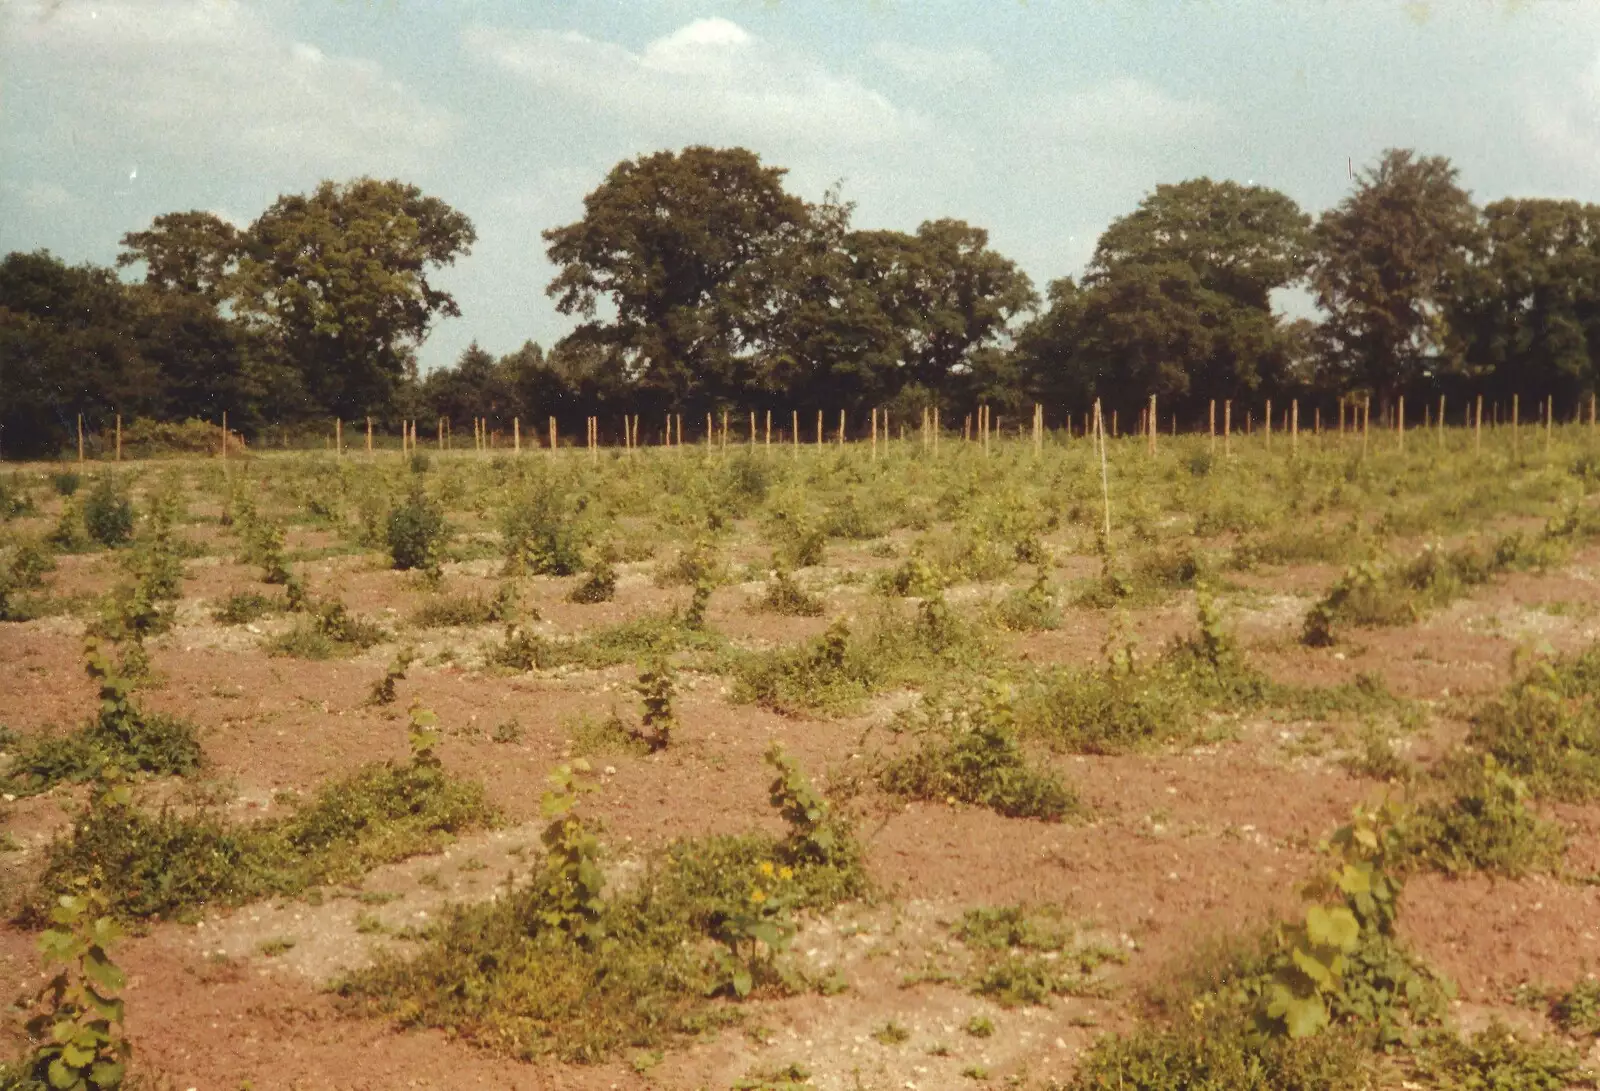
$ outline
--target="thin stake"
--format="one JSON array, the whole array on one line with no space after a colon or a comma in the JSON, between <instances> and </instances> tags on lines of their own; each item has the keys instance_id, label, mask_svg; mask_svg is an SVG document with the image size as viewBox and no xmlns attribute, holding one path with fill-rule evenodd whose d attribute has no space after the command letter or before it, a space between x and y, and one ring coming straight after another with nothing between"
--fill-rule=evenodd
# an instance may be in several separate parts
<instances>
[{"instance_id":1,"label":"thin stake","mask_svg":"<svg viewBox=\"0 0 1600 1091\"><path fill-rule=\"evenodd\" d=\"M1225 458L1231 458L1231 399L1225 399L1224 404L1224 420L1223 433Z\"/></svg>"}]
</instances>

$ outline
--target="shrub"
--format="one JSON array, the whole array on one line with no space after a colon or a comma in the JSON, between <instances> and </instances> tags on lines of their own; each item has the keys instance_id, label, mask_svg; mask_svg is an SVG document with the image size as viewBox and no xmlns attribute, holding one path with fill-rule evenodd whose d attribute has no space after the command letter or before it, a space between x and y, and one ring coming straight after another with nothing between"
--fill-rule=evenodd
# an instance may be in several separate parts
<instances>
[{"instance_id":1,"label":"shrub","mask_svg":"<svg viewBox=\"0 0 1600 1091\"><path fill-rule=\"evenodd\" d=\"M562 576L575 574L581 567L581 539L564 496L552 484L541 482L516 498L503 512L501 524L506 575L535 574Z\"/></svg>"},{"instance_id":2,"label":"shrub","mask_svg":"<svg viewBox=\"0 0 1600 1091\"><path fill-rule=\"evenodd\" d=\"M917 750L886 765L877 778L884 789L903 796L931 801L955 800L991 809L1007 817L1032 818L1056 821L1080 811L1077 796L1050 770L1040 769L1030 762L1016 738L1008 696L998 687L991 687L978 702L970 702L951 710L925 709L921 742Z\"/></svg>"},{"instance_id":3,"label":"shrub","mask_svg":"<svg viewBox=\"0 0 1600 1091\"><path fill-rule=\"evenodd\" d=\"M419 483L413 485L402 502L390 511L386 526L386 542L395 569L402 570L419 570L430 573L437 573L449 535L442 507L428 496Z\"/></svg>"},{"instance_id":4,"label":"shrub","mask_svg":"<svg viewBox=\"0 0 1600 1091\"><path fill-rule=\"evenodd\" d=\"M1600 980L1589 978L1577 983L1569 990L1557 997L1551 1005L1551 1017L1561 1028L1569 1033L1600 1037Z\"/></svg>"},{"instance_id":5,"label":"shrub","mask_svg":"<svg viewBox=\"0 0 1600 1091\"><path fill-rule=\"evenodd\" d=\"M81 477L76 471L67 470L54 473L51 477L52 488L63 498L74 496L81 484Z\"/></svg>"},{"instance_id":6,"label":"shrub","mask_svg":"<svg viewBox=\"0 0 1600 1091\"><path fill-rule=\"evenodd\" d=\"M601 558L592 565L587 578L569 593L569 601L579 604L593 604L612 600L616 591L617 575L615 568L609 560Z\"/></svg>"},{"instance_id":7,"label":"shrub","mask_svg":"<svg viewBox=\"0 0 1600 1091\"><path fill-rule=\"evenodd\" d=\"M1032 584L1026 588L1012 590L993 607L993 619L998 626L1011 632L1026 632L1058 629L1063 621L1056 595L1049 585L1045 571L1041 568Z\"/></svg>"},{"instance_id":8,"label":"shrub","mask_svg":"<svg viewBox=\"0 0 1600 1091\"><path fill-rule=\"evenodd\" d=\"M133 537L134 518L132 503L124 486L111 475L99 475L82 503L82 517L84 528L89 538L103 547L112 548L128 543Z\"/></svg>"},{"instance_id":9,"label":"shrub","mask_svg":"<svg viewBox=\"0 0 1600 1091\"><path fill-rule=\"evenodd\" d=\"M826 607L819 597L804 590L785 567L776 567L767 583L765 593L758 603L759 608L767 612L790 616L820 616Z\"/></svg>"}]
</instances>

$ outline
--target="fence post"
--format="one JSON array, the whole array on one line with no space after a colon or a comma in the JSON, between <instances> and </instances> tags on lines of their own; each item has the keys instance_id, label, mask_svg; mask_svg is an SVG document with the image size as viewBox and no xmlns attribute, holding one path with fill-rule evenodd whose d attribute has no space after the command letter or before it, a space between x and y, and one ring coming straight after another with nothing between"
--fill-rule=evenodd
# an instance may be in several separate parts
<instances>
[{"instance_id":1,"label":"fence post","mask_svg":"<svg viewBox=\"0 0 1600 1091\"><path fill-rule=\"evenodd\" d=\"M1271 399L1267 399L1265 405L1265 430L1264 434L1266 450L1270 452L1271 448L1272 432L1272 404Z\"/></svg>"},{"instance_id":2,"label":"fence post","mask_svg":"<svg viewBox=\"0 0 1600 1091\"><path fill-rule=\"evenodd\" d=\"M1231 458L1231 399L1224 399L1224 423L1223 427L1224 449L1225 458Z\"/></svg>"},{"instance_id":3,"label":"fence post","mask_svg":"<svg viewBox=\"0 0 1600 1091\"><path fill-rule=\"evenodd\" d=\"M1210 452L1214 454L1216 433L1216 401L1213 397L1209 403L1208 423L1209 433L1208 448Z\"/></svg>"},{"instance_id":4,"label":"fence post","mask_svg":"<svg viewBox=\"0 0 1600 1091\"><path fill-rule=\"evenodd\" d=\"M1398 436L1398 446L1400 451L1404 453L1405 445L1405 400L1403 394L1398 396L1396 414L1396 425Z\"/></svg>"}]
</instances>

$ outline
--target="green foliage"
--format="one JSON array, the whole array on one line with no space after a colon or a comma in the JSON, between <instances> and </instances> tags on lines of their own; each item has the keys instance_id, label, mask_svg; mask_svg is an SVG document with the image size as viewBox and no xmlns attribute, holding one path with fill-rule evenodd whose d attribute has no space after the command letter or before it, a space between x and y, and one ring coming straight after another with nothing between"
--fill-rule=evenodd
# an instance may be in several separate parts
<instances>
[{"instance_id":1,"label":"green foliage","mask_svg":"<svg viewBox=\"0 0 1600 1091\"><path fill-rule=\"evenodd\" d=\"M642 710L642 731L651 751L665 749L669 744L672 732L678 724L673 706L674 684L671 665L664 659L658 659L641 669L636 687L640 695Z\"/></svg>"},{"instance_id":2,"label":"green foliage","mask_svg":"<svg viewBox=\"0 0 1600 1091\"><path fill-rule=\"evenodd\" d=\"M476 594L432 597L415 611L411 619L413 624L425 628L432 628L479 625L493 623L512 623L524 613L519 605L517 588L513 582L506 582L499 587L492 599ZM525 612L529 620L539 620L538 611L531 609Z\"/></svg>"},{"instance_id":3,"label":"green foliage","mask_svg":"<svg viewBox=\"0 0 1600 1091\"><path fill-rule=\"evenodd\" d=\"M234 592L214 608L212 612L213 619L221 624L236 625L248 624L281 609L279 601L256 592Z\"/></svg>"},{"instance_id":4,"label":"green foliage","mask_svg":"<svg viewBox=\"0 0 1600 1091\"><path fill-rule=\"evenodd\" d=\"M127 544L133 538L134 520L132 501L123 483L109 473L97 476L92 487L84 499L81 511L84 528L89 538L103 547L112 548Z\"/></svg>"},{"instance_id":5,"label":"green foliage","mask_svg":"<svg viewBox=\"0 0 1600 1091\"><path fill-rule=\"evenodd\" d=\"M781 968L766 935L781 948L789 914L828 906L865 890L853 839L795 767L784 758L773 799L791 823L791 835L781 843L762 836L709 838L672 844L649 860L645 874L625 891L607 898L592 832L572 811L582 787L576 766L559 770L546 797L548 856L528 882L492 903L454 908L421 950L411 957L381 956L377 965L340 983L340 993L367 1009L391 1014L405 1024L445 1027L495 1049L525 1058L549 1053L574 1061L597 1062L626 1049L649 1049L728 1021L729 1011L709 998L720 994L738 999L745 971L750 974L748 994L789 991L793 974Z\"/></svg>"},{"instance_id":6,"label":"green foliage","mask_svg":"<svg viewBox=\"0 0 1600 1091\"><path fill-rule=\"evenodd\" d=\"M369 699L369 704L386 705L393 703L396 698L396 687L399 681L405 680L407 668L418 659L416 651L410 647L400 650L387 668L383 677L373 684Z\"/></svg>"},{"instance_id":7,"label":"green foliage","mask_svg":"<svg viewBox=\"0 0 1600 1091\"><path fill-rule=\"evenodd\" d=\"M382 627L352 615L338 598L313 599L298 581L292 579L286 587L288 604L301 615L292 628L267 644L270 654L310 659L326 659L336 654L343 654L372 647L387 637Z\"/></svg>"},{"instance_id":8,"label":"green foliage","mask_svg":"<svg viewBox=\"0 0 1600 1091\"><path fill-rule=\"evenodd\" d=\"M1092 993L1098 986L1093 974L1105 963L1124 961L1120 953L1099 945L1076 945L1076 931L1057 910L1017 906L973 908L964 913L955 935L975 956L964 982L975 994L989 998L1004 1007L1048 1005L1051 997Z\"/></svg>"},{"instance_id":9,"label":"green foliage","mask_svg":"<svg viewBox=\"0 0 1600 1091\"><path fill-rule=\"evenodd\" d=\"M569 595L569 601L580 604L592 604L611 601L615 595L617 575L614 565L603 557L596 560L584 581L573 588Z\"/></svg>"},{"instance_id":10,"label":"green foliage","mask_svg":"<svg viewBox=\"0 0 1600 1091\"><path fill-rule=\"evenodd\" d=\"M234 905L270 896L297 894L313 886L352 880L376 865L443 848L457 834L490 825L498 818L479 785L460 782L446 774L433 752L432 713L413 709L411 721L412 760L368 765L349 777L325 785L285 816L237 824L203 808L186 814L167 807L154 814L133 806L130 799L98 799L75 821L71 833L48 846L44 871L24 914L29 920L75 876L98 868L111 911L123 918L184 916L209 905Z\"/></svg>"},{"instance_id":11,"label":"green foliage","mask_svg":"<svg viewBox=\"0 0 1600 1091\"><path fill-rule=\"evenodd\" d=\"M1419 1055L1418 1072L1434 1086L1452 1091L1565 1091L1577 1087L1600 1088L1600 1075L1584 1066L1578 1053L1561 1043L1526 1039L1498 1021L1467 1039L1443 1035Z\"/></svg>"},{"instance_id":12,"label":"green foliage","mask_svg":"<svg viewBox=\"0 0 1600 1091\"><path fill-rule=\"evenodd\" d=\"M539 481L517 495L503 511L501 523L506 575L542 575L563 576L575 574L581 567L581 536L565 495L548 481Z\"/></svg>"},{"instance_id":13,"label":"green foliage","mask_svg":"<svg viewBox=\"0 0 1600 1091\"><path fill-rule=\"evenodd\" d=\"M1058 629L1063 624L1057 595L1050 586L1045 570L1041 566L1034 580L1027 588L1013 590L994 605L992 612L995 623L1004 629L1014 632L1028 632Z\"/></svg>"},{"instance_id":14,"label":"green foliage","mask_svg":"<svg viewBox=\"0 0 1600 1091\"><path fill-rule=\"evenodd\" d=\"M1026 755L1016 737L1009 697L1001 685L991 685L977 701L966 702L951 708L926 707L922 710L919 749L888 763L879 774L879 782L886 791L928 801L958 801L989 808L1004 816L1058 821L1082 811L1075 793L1051 770L1038 768Z\"/></svg>"},{"instance_id":15,"label":"green foliage","mask_svg":"<svg viewBox=\"0 0 1600 1091\"><path fill-rule=\"evenodd\" d=\"M1483 705L1473 716L1469 742L1493 757L1507 772L1526 781L1536 794L1571 800L1591 799L1600 796L1600 647L1592 647L1577 655L1532 663L1503 693Z\"/></svg>"},{"instance_id":16,"label":"green foliage","mask_svg":"<svg viewBox=\"0 0 1600 1091\"><path fill-rule=\"evenodd\" d=\"M1523 781L1502 769L1493 757L1484 756L1481 761L1469 758L1456 763L1450 778L1451 796L1420 804L1407 826L1405 849L1419 864L1453 874L1477 870L1516 879L1529 873L1558 869L1566 841L1561 827L1530 812L1526 805L1527 789Z\"/></svg>"},{"instance_id":17,"label":"green foliage","mask_svg":"<svg viewBox=\"0 0 1600 1091\"><path fill-rule=\"evenodd\" d=\"M1326 846L1336 864L1305 888L1311 901L1302 924L1282 927L1279 934L1280 952L1268 978L1245 986L1245 994L1257 996L1259 1023L1268 1033L1298 1039L1313 1036L1333 1022L1350 1023L1375 1044L1386 1046L1403 1040L1410 1026L1438 1022L1449 991L1400 950L1394 935L1403 883L1396 870L1404 858L1406 840L1405 813L1392 803L1373 809L1357 808L1351 823L1335 832Z\"/></svg>"},{"instance_id":18,"label":"green foliage","mask_svg":"<svg viewBox=\"0 0 1600 1091\"><path fill-rule=\"evenodd\" d=\"M421 482L413 484L403 500L390 511L386 526L386 542L394 567L399 570L415 570L436 574L449 539L449 531L442 507L425 493Z\"/></svg>"},{"instance_id":19,"label":"green foliage","mask_svg":"<svg viewBox=\"0 0 1600 1091\"><path fill-rule=\"evenodd\" d=\"M1600 1037L1600 979L1590 977L1578 982L1569 990L1555 998L1551 1005L1550 1014L1555 1023L1568 1033Z\"/></svg>"},{"instance_id":20,"label":"green foliage","mask_svg":"<svg viewBox=\"0 0 1600 1091\"><path fill-rule=\"evenodd\" d=\"M1106 1035L1085 1055L1069 1087L1070 1091L1360 1091L1371 1086L1374 1066L1371 1057L1348 1034L1329 1034L1310 1039L1273 1039L1262 1043L1253 1036L1249 1021L1226 1009L1181 1017L1170 1024L1146 1024L1129 1034Z\"/></svg>"},{"instance_id":21,"label":"green foliage","mask_svg":"<svg viewBox=\"0 0 1600 1091\"><path fill-rule=\"evenodd\" d=\"M767 583L765 592L758 604L763 611L789 616L820 616L826 607L820 597L806 591L795 579L792 573L785 567L775 567Z\"/></svg>"},{"instance_id":22,"label":"green foliage","mask_svg":"<svg viewBox=\"0 0 1600 1091\"><path fill-rule=\"evenodd\" d=\"M64 498L73 496L79 488L81 483L81 476L76 471L64 470L51 473L51 486L57 494Z\"/></svg>"},{"instance_id":23,"label":"green foliage","mask_svg":"<svg viewBox=\"0 0 1600 1091\"><path fill-rule=\"evenodd\" d=\"M36 792L64 781L79 781L97 777L107 768L115 767L160 776L188 776L199 770L203 756L193 725L182 719L141 711L130 696L131 686L96 642L91 639L85 651L86 669L99 690L99 710L96 716L71 734L40 736L19 750L6 772L7 779L21 791Z\"/></svg>"},{"instance_id":24,"label":"green foliage","mask_svg":"<svg viewBox=\"0 0 1600 1091\"><path fill-rule=\"evenodd\" d=\"M34 1001L39 1010L26 1027L35 1046L4 1086L26 1088L31 1080L34 1086L69 1091L107 1091L124 1086L127 1066L134 1049L123 1034L124 1002L118 995L127 983L123 971L112 961L109 952L122 936L115 920L104 912L105 906L91 879L76 881L71 891L60 894L49 912L49 925L38 940L47 964L62 967L42 988Z\"/></svg>"}]
</instances>

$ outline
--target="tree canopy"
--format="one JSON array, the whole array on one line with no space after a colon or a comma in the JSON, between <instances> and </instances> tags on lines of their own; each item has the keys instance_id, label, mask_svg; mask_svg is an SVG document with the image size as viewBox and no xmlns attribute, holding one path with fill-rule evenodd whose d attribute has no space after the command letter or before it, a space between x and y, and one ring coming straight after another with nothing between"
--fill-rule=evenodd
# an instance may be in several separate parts
<instances>
[{"instance_id":1,"label":"tree canopy","mask_svg":"<svg viewBox=\"0 0 1600 1091\"><path fill-rule=\"evenodd\" d=\"M585 199L581 219L542 233L556 272L546 292L576 326L549 348L531 342L498 357L474 342L454 365L418 375L415 352L438 322L461 314L435 274L469 254L477 233L467 216L405 181L359 178L280 197L244 228L202 211L170 212L123 236L116 269L66 264L47 252L11 253L0 263L0 451L45 453L70 436L78 412L98 427L113 413L215 418L224 408L241 428L318 416L445 416L454 420L558 417L570 429L588 414L686 412L767 407L802 411L938 405L957 414L985 402L1010 413L1036 400L1079 411L1095 397L1130 411L1155 393L1166 409L1197 418L1208 400L1372 394L1382 404L1408 392L1554 396L1569 408L1600 388L1600 207L1573 201L1507 198L1478 209L1447 158L1390 148L1315 222L1281 191L1202 177L1157 186L1103 232L1082 275L1050 281L1042 301L1025 271L993 247L984 228L956 218L929 219L911 231L858 227L836 186L814 204L786 190L786 172L747 149L694 146L619 162ZM1288 320L1283 293L1304 288L1316 314Z\"/></svg>"}]
</instances>

